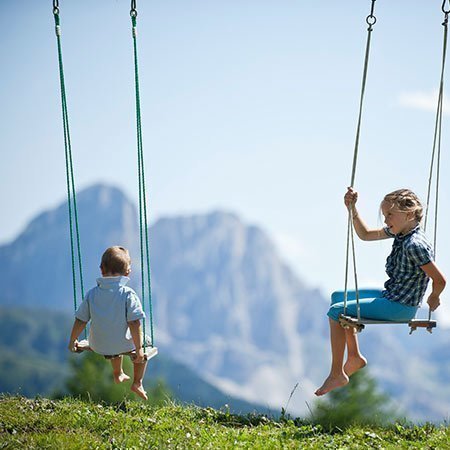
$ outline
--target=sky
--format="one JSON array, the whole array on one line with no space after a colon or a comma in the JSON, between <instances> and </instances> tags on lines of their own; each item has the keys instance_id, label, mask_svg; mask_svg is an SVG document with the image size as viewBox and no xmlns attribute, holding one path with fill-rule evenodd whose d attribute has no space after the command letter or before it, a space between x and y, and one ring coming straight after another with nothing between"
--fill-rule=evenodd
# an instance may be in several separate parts
<instances>
[{"instance_id":1,"label":"sky","mask_svg":"<svg viewBox=\"0 0 450 450\"><path fill-rule=\"evenodd\" d=\"M367 24L371 1L319 2L295 0L166 0L162 2L138 0L138 40L140 64L143 140L151 221L169 215L204 213L218 209L237 213L245 223L261 226L275 241L280 253L307 285L321 290L325 295L343 287L347 214L342 199L350 180ZM359 212L370 225L382 226L378 205L386 193L401 187L410 187L425 200L431 153L442 50L441 1L377 0L371 53L355 187L359 194ZM0 0L0 149L3 158L0 167L0 244L12 241L36 214L65 200L65 169L56 43L51 1ZM136 149L130 1L121 0L60 0L63 54L77 189L101 182L117 186L137 203ZM449 195L449 110L447 101L444 108L437 263L450 278ZM357 243L359 286L380 286L385 281L384 266L392 241ZM450 295L444 292L440 318L450 323Z\"/></svg>"}]
</instances>

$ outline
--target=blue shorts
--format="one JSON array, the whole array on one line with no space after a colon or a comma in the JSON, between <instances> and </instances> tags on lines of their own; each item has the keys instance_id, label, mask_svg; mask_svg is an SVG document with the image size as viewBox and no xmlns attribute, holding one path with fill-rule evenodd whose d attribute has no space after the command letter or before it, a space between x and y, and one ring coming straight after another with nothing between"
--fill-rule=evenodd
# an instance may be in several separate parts
<instances>
[{"instance_id":1,"label":"blue shorts","mask_svg":"<svg viewBox=\"0 0 450 450\"><path fill-rule=\"evenodd\" d=\"M418 307L406 305L387 299L382 296L382 291L377 289L363 289L358 291L359 293L360 314L361 318L376 320L397 321L407 321L411 320L415 317ZM340 314L344 314L344 291L335 291L331 297L331 306L327 314L333 321L338 321ZM357 312L356 291L347 291L347 302L346 315L357 317Z\"/></svg>"}]
</instances>

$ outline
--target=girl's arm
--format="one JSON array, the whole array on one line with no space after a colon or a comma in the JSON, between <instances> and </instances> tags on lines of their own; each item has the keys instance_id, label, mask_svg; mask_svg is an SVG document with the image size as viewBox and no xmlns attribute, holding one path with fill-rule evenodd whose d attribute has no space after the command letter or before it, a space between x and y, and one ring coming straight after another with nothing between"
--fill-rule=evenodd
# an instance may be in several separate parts
<instances>
[{"instance_id":1,"label":"girl's arm","mask_svg":"<svg viewBox=\"0 0 450 450\"><path fill-rule=\"evenodd\" d=\"M355 207L352 208L353 225L356 232L358 236L361 240L366 241L380 240L390 238L386 233L383 228L375 229L370 229L359 215L359 214Z\"/></svg>"},{"instance_id":2,"label":"girl's arm","mask_svg":"<svg viewBox=\"0 0 450 450\"><path fill-rule=\"evenodd\" d=\"M446 280L444 276L434 262L431 262L420 267L432 281L432 291L428 298L427 302L429 306L431 311L437 309L440 304L440 295L444 289L446 285Z\"/></svg>"},{"instance_id":3,"label":"girl's arm","mask_svg":"<svg viewBox=\"0 0 450 450\"><path fill-rule=\"evenodd\" d=\"M389 238L383 228L377 229L370 229L359 215L359 214L356 208L356 202L358 197L358 193L349 187L347 193L345 194L344 201L346 206L349 211L351 210L353 219L353 225L356 232L358 236L361 240L368 241L378 240L385 239Z\"/></svg>"}]
</instances>

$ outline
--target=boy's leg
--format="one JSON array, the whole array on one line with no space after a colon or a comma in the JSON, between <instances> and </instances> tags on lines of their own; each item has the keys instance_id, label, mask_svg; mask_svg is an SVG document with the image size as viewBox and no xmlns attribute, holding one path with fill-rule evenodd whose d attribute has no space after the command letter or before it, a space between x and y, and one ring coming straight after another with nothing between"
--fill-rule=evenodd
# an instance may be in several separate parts
<instances>
[{"instance_id":1,"label":"boy's leg","mask_svg":"<svg viewBox=\"0 0 450 450\"><path fill-rule=\"evenodd\" d=\"M131 387L132 391L145 400L149 400L148 399L147 395L142 383L147 365L147 360L136 364L133 360L134 372L133 383Z\"/></svg>"},{"instance_id":2,"label":"boy's leg","mask_svg":"<svg viewBox=\"0 0 450 450\"><path fill-rule=\"evenodd\" d=\"M130 379L130 377L123 372L122 365L122 356L118 356L110 359L113 371L113 375L115 383L121 383Z\"/></svg>"},{"instance_id":3,"label":"boy's leg","mask_svg":"<svg viewBox=\"0 0 450 450\"><path fill-rule=\"evenodd\" d=\"M319 396L323 395L332 390L345 385L348 383L349 379L343 368L343 363L346 344L346 335L345 331L338 322L329 318L331 347L332 353L332 363L330 373L329 375L320 388L316 390L315 394Z\"/></svg>"}]
</instances>

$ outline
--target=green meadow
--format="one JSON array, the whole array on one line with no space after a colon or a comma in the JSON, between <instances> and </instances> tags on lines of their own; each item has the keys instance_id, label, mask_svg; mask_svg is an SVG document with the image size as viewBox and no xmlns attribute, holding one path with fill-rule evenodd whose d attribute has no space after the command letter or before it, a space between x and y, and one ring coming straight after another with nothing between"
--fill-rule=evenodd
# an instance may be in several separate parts
<instances>
[{"instance_id":1,"label":"green meadow","mask_svg":"<svg viewBox=\"0 0 450 450\"><path fill-rule=\"evenodd\" d=\"M325 430L322 426L282 416L277 420L260 415L234 415L225 410L178 405L170 401L162 406L150 406L140 402L127 400L115 406L69 398L54 400L4 396L0 400L0 448L9 449L164 449L323 449L450 449L450 428L446 426L402 424L397 422L386 426L352 426L345 429L337 428Z\"/></svg>"}]
</instances>

